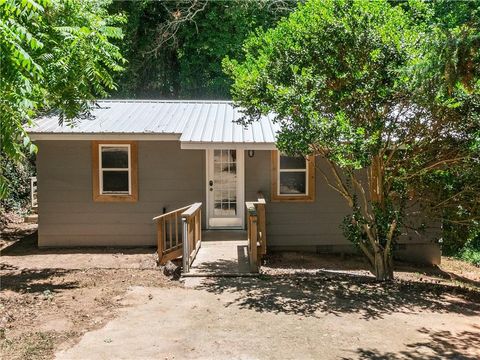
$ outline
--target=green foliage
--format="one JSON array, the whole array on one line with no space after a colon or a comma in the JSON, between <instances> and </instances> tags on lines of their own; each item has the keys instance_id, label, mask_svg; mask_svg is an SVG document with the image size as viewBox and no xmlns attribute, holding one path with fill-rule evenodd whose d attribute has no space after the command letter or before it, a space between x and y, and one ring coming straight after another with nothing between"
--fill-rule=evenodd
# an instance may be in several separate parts
<instances>
[{"instance_id":1,"label":"green foliage","mask_svg":"<svg viewBox=\"0 0 480 360\"><path fill-rule=\"evenodd\" d=\"M410 90L416 97L416 101L424 107L429 109L441 119L446 118L454 119L458 134L469 134L461 138L450 139L450 145L464 149L463 153L468 155L463 159L449 166L423 175L417 185L419 195L430 200L430 206L425 207L428 212L441 208L443 221L443 252L448 255L457 254L471 236L470 234L478 232L480 213L480 33L480 8L477 2L443 1L435 1L432 5L424 21L427 26L422 30L426 33L421 39L417 48L419 55L413 72Z\"/></svg>"},{"instance_id":2,"label":"green foliage","mask_svg":"<svg viewBox=\"0 0 480 360\"><path fill-rule=\"evenodd\" d=\"M476 222L475 226L472 226L470 232L469 237L467 241L463 247L458 253L458 257L461 259L471 263L477 266L480 266L480 224Z\"/></svg>"},{"instance_id":3,"label":"green foliage","mask_svg":"<svg viewBox=\"0 0 480 360\"><path fill-rule=\"evenodd\" d=\"M474 2L468 4L440 1L430 3L419 1L402 2L347 0L309 0L274 28L265 31L260 30L245 42L243 60L224 59L224 69L233 81L232 94L236 103L246 109L245 123L258 120L262 114L273 113L281 128L277 144L280 150L292 154L322 156L330 166L331 174L322 175L347 201L353 212L343 223L347 236L366 252L372 264L384 266L388 261L377 259L379 253L386 254L407 218L414 220L407 226L424 227L423 213L440 222L446 210L461 204L468 214L475 214L478 204L478 184L472 182L479 165L480 104L479 97L479 11ZM458 185L455 175L465 173ZM438 182L439 176L451 181ZM454 193L461 185L460 194Z\"/></svg>"},{"instance_id":4,"label":"green foliage","mask_svg":"<svg viewBox=\"0 0 480 360\"><path fill-rule=\"evenodd\" d=\"M272 111L277 114L276 120L283 126L278 142L279 149L289 152L310 153L312 145L329 148L328 158L342 166L357 169L367 166L373 154L378 153L385 127L385 118L392 116L399 85L395 74L406 55L401 48L402 30L408 26L408 19L400 8L393 8L385 2L343 1L309 1L275 28L264 32L260 31L244 44L245 59L242 63L227 58L224 62L225 70L233 79L232 95L237 102L248 109L247 116L252 119Z\"/></svg>"},{"instance_id":5,"label":"green foliage","mask_svg":"<svg viewBox=\"0 0 480 360\"><path fill-rule=\"evenodd\" d=\"M233 1L181 1L161 2L143 1L115 2L111 7L116 11L124 11L128 16L128 22L124 25L125 39L121 46L123 52L129 63L126 72L118 78L119 88L115 96L130 98L152 98L219 99L229 98L230 79L223 73L221 61L226 55L238 58L242 56L242 44L246 37L258 27L270 27L282 16L288 13L295 4L294 2L285 2L285 8L277 8L274 2L265 0L255 1L231 0ZM191 18L183 9L203 3L207 4Z\"/></svg>"},{"instance_id":6,"label":"green foliage","mask_svg":"<svg viewBox=\"0 0 480 360\"><path fill-rule=\"evenodd\" d=\"M0 106L0 148L2 157L18 161L24 157L24 150L31 152L36 149L30 142L24 127L30 124L34 116L54 108L67 120L87 109L88 101L108 95L107 91L116 88L111 74L122 70L123 59L118 48L111 42L122 38L122 31L117 26L125 20L122 16L108 14L106 8L108 1L53 0L0 0L0 53L1 73L0 91L2 95ZM6 197L8 188L3 168L0 177L0 198Z\"/></svg>"},{"instance_id":7,"label":"green foliage","mask_svg":"<svg viewBox=\"0 0 480 360\"><path fill-rule=\"evenodd\" d=\"M0 199L0 212L15 212L17 213L25 211L30 205L30 177L35 176L35 171L34 156L28 156L25 160L19 163L5 157L2 157L0 165L4 172L4 176L7 180L5 184L7 187L7 192L10 196Z\"/></svg>"}]
</instances>

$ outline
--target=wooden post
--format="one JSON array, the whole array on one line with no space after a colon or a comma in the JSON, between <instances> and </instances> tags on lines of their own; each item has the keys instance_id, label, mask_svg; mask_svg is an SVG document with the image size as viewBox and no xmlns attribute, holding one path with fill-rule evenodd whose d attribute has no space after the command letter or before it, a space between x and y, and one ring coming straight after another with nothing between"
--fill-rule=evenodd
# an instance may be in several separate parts
<instances>
[{"instance_id":1,"label":"wooden post","mask_svg":"<svg viewBox=\"0 0 480 360\"><path fill-rule=\"evenodd\" d=\"M260 248L259 257L266 254L266 220L265 207L265 203L260 202L256 204L258 220L258 230L259 234L261 234L259 241L260 241Z\"/></svg>"},{"instance_id":2,"label":"wooden post","mask_svg":"<svg viewBox=\"0 0 480 360\"><path fill-rule=\"evenodd\" d=\"M251 215L249 216L250 228L250 238L249 236L250 244L250 270L253 272L258 272L257 253L257 216L255 215Z\"/></svg>"},{"instance_id":3,"label":"wooden post","mask_svg":"<svg viewBox=\"0 0 480 360\"><path fill-rule=\"evenodd\" d=\"M174 223L175 227L175 245L173 246L178 246L178 214L179 213L175 212L175 219Z\"/></svg>"},{"instance_id":4,"label":"wooden post","mask_svg":"<svg viewBox=\"0 0 480 360\"><path fill-rule=\"evenodd\" d=\"M162 259L164 248L163 233L163 229L162 222L163 224L163 219L159 219L158 221L157 219L157 246L158 260L160 264Z\"/></svg>"},{"instance_id":5,"label":"wooden post","mask_svg":"<svg viewBox=\"0 0 480 360\"><path fill-rule=\"evenodd\" d=\"M168 248L172 248L174 246L173 243L173 238L172 219L174 215L173 213L173 216L170 216L166 219L168 219L168 226L169 232L168 239L169 239L168 246L169 244Z\"/></svg>"},{"instance_id":6,"label":"wooden post","mask_svg":"<svg viewBox=\"0 0 480 360\"><path fill-rule=\"evenodd\" d=\"M189 218L182 217L183 229L183 270L184 274L189 272L190 264L189 254L190 254L189 248L188 219Z\"/></svg>"}]
</instances>

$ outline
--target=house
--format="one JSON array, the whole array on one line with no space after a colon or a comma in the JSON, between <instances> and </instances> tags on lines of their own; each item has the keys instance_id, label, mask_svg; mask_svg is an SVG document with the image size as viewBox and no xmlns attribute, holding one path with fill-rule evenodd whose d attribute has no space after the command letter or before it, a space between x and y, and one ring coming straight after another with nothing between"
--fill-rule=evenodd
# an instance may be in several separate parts
<instances>
[{"instance_id":1,"label":"house","mask_svg":"<svg viewBox=\"0 0 480 360\"><path fill-rule=\"evenodd\" d=\"M70 246L147 246L156 244L156 228L152 218L192 203L202 203L201 229L246 229L245 202L256 200L259 191L264 194L266 201L266 232L268 236L268 248L274 250L297 250L319 252L351 252L356 250L344 237L339 224L349 211L343 199L325 183L312 161L282 155L275 148L276 126L269 116L246 127L235 122L243 114L228 101L201 101L101 100L93 107L90 116L76 120L74 126L61 125L57 116L41 117L29 131L31 137L38 147L37 165L38 177L39 247ZM410 260L429 263L439 263L440 253L435 239L424 234L409 233L400 240L397 250L399 256ZM321 159L317 159L317 167L324 166Z\"/></svg>"}]
</instances>

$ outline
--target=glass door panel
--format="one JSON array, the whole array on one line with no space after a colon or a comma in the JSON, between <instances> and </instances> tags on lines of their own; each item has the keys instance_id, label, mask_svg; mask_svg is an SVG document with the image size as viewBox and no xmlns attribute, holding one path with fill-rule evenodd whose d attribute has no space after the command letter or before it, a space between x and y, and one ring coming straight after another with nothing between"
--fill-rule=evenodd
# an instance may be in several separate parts
<instances>
[{"instance_id":1,"label":"glass door panel","mask_svg":"<svg viewBox=\"0 0 480 360\"><path fill-rule=\"evenodd\" d=\"M239 179L237 171L243 164L243 154L242 150L228 149L209 150L207 158L209 171L208 178L209 215L209 227L226 227L233 226L237 227L243 225L243 215L240 207L242 204L237 201L239 198L243 198L243 178ZM241 164L238 163L240 158Z\"/></svg>"}]
</instances>

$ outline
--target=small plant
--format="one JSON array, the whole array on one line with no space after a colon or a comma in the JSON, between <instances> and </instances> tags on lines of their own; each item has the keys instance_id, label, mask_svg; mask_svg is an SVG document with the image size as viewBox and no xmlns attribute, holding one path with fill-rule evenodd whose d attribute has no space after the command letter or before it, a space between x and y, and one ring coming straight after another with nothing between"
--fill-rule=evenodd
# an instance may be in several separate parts
<instances>
[{"instance_id":1,"label":"small plant","mask_svg":"<svg viewBox=\"0 0 480 360\"><path fill-rule=\"evenodd\" d=\"M475 265L480 267L480 230L478 227L476 230L460 251L458 257L463 260L471 263Z\"/></svg>"}]
</instances>

